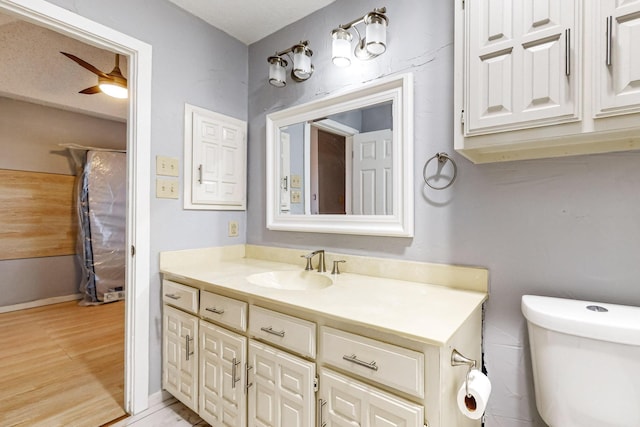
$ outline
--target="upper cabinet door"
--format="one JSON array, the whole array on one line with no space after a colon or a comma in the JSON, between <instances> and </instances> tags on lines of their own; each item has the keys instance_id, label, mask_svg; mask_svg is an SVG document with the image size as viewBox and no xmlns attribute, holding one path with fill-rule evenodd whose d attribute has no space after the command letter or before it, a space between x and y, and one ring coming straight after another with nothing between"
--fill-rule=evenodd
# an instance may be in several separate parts
<instances>
[{"instance_id":1,"label":"upper cabinet door","mask_svg":"<svg viewBox=\"0 0 640 427\"><path fill-rule=\"evenodd\" d=\"M246 210L246 144L247 124L243 121L197 107L186 104L185 109L185 209Z\"/></svg>"},{"instance_id":2,"label":"upper cabinet door","mask_svg":"<svg viewBox=\"0 0 640 427\"><path fill-rule=\"evenodd\" d=\"M570 121L579 119L579 66L580 60L576 57L580 40L579 9L577 0L526 0L515 2L508 0L474 0L466 2L465 23L465 135L476 135Z\"/></svg>"},{"instance_id":3,"label":"upper cabinet door","mask_svg":"<svg viewBox=\"0 0 640 427\"><path fill-rule=\"evenodd\" d=\"M640 55L638 50L640 45L640 0L600 0L593 26L600 29L594 39L596 55L595 62L596 87L598 88L596 96L595 117L603 117L622 114L632 113L640 111Z\"/></svg>"}]
</instances>

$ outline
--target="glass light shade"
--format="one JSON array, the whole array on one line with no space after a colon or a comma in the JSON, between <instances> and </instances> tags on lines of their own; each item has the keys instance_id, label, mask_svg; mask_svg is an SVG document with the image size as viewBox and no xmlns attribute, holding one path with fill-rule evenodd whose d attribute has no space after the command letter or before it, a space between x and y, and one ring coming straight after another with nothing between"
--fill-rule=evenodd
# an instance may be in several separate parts
<instances>
[{"instance_id":1,"label":"glass light shade","mask_svg":"<svg viewBox=\"0 0 640 427\"><path fill-rule=\"evenodd\" d=\"M311 60L308 49L303 48L297 48L294 50L293 61L293 68L292 73L298 78L302 80L306 80L311 76L312 72Z\"/></svg>"},{"instance_id":2,"label":"glass light shade","mask_svg":"<svg viewBox=\"0 0 640 427\"><path fill-rule=\"evenodd\" d=\"M340 67L345 67L350 65L351 61L351 45L352 35L347 30L341 29L337 29L332 32L332 60L334 64Z\"/></svg>"},{"instance_id":3,"label":"glass light shade","mask_svg":"<svg viewBox=\"0 0 640 427\"><path fill-rule=\"evenodd\" d=\"M366 49L373 55L380 55L386 51L386 32L387 24L386 20L373 18L366 25Z\"/></svg>"},{"instance_id":4,"label":"glass light shade","mask_svg":"<svg viewBox=\"0 0 640 427\"><path fill-rule=\"evenodd\" d=\"M279 87L284 87L286 84L286 73L285 64L280 58L276 58L270 61L269 72L269 83L274 86Z\"/></svg>"},{"instance_id":5,"label":"glass light shade","mask_svg":"<svg viewBox=\"0 0 640 427\"><path fill-rule=\"evenodd\" d=\"M99 87L101 91L107 95L115 98L124 99L128 98L128 92L127 88L120 85L116 83L110 82L104 81L106 82L99 82Z\"/></svg>"}]
</instances>

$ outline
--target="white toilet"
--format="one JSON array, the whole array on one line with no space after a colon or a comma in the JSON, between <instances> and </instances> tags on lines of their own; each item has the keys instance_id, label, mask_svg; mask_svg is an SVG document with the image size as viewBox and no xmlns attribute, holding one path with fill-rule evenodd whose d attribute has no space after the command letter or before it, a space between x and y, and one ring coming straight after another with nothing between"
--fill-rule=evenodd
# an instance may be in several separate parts
<instances>
[{"instance_id":1,"label":"white toilet","mask_svg":"<svg viewBox=\"0 0 640 427\"><path fill-rule=\"evenodd\" d=\"M529 295L522 298L522 312L527 320L537 409L544 420L550 427L640 427L640 307L635 307Z\"/></svg>"}]
</instances>

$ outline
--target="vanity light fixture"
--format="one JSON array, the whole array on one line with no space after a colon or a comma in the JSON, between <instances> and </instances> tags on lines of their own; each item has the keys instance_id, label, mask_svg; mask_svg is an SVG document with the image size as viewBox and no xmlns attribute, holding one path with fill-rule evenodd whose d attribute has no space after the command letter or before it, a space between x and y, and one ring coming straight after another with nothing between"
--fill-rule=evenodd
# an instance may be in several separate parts
<instances>
[{"instance_id":1,"label":"vanity light fixture","mask_svg":"<svg viewBox=\"0 0 640 427\"><path fill-rule=\"evenodd\" d=\"M285 50L275 53L275 55L268 57L269 67L269 83L274 86L283 88L286 84L286 69L288 62L283 56L287 55L292 62L291 78L297 82L302 82L310 78L313 73L314 68L311 62L312 50L308 47L309 41L302 41Z\"/></svg>"},{"instance_id":2,"label":"vanity light fixture","mask_svg":"<svg viewBox=\"0 0 640 427\"><path fill-rule=\"evenodd\" d=\"M371 59L380 55L386 51L386 31L388 24L388 19L385 14L386 12L386 7L377 8L361 17L341 26L331 31L332 43L332 60L335 65L342 67L350 66L351 60L351 42L353 37L349 30L353 29L358 37L358 42L354 50L354 54L358 59L365 60ZM365 37L362 36L356 25L361 23L365 23Z\"/></svg>"}]
</instances>

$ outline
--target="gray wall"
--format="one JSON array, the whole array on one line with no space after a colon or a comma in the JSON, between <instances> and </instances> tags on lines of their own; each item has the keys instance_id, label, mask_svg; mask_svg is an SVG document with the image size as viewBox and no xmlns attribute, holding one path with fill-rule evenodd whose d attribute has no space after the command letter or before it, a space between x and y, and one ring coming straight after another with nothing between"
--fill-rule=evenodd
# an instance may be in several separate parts
<instances>
[{"instance_id":1,"label":"gray wall","mask_svg":"<svg viewBox=\"0 0 640 427\"><path fill-rule=\"evenodd\" d=\"M453 152L452 126L453 62L453 2L399 0L387 5L389 18L388 49L386 54L369 62L354 63L349 69L338 69L331 64L329 30L381 5L377 2L361 0L339 0L326 8L251 46L249 52L249 117L250 121L248 243L307 249L318 248L356 254L400 258L420 261L484 266L490 270L490 297L486 306L484 333L485 363L493 386L486 426L543 426L535 408L525 325L520 309L521 294L536 294L640 305L638 286L640 270L640 153L636 152L482 165L475 165ZM409 71L415 75L415 237L411 239L268 231L265 227L264 167L265 157L265 114L296 104L313 100L382 76ZM296 42L309 38L316 73L305 83L291 83L280 90L267 83L267 56ZM458 164L459 174L456 183L446 191L434 191L423 184L421 173L425 161L440 151L449 152Z\"/></svg>"},{"instance_id":2,"label":"gray wall","mask_svg":"<svg viewBox=\"0 0 640 427\"><path fill-rule=\"evenodd\" d=\"M181 170L183 162L183 128L184 104L188 103L243 120L247 120L247 46L164 0L112 0L107 2L100 0L49 0L50 2L150 44L153 48L151 131L152 182L155 183L155 157L161 155L179 158ZM155 185L152 185L151 213L150 324L150 394L161 389L161 308L159 261L159 252L162 251L245 243L246 215L244 211L184 211L182 193L179 200L155 199ZM227 237L227 224L229 220L239 221L240 236L235 238ZM180 182L184 178L180 170Z\"/></svg>"},{"instance_id":3,"label":"gray wall","mask_svg":"<svg viewBox=\"0 0 640 427\"><path fill-rule=\"evenodd\" d=\"M71 175L75 174L74 165L66 149L61 148L58 144L69 143L107 148L126 148L126 123L92 117L77 113L11 99L0 97L0 169L6 169ZM80 281L80 266L76 257L72 255L11 260L0 260L0 306L5 306L54 297L77 294Z\"/></svg>"}]
</instances>

